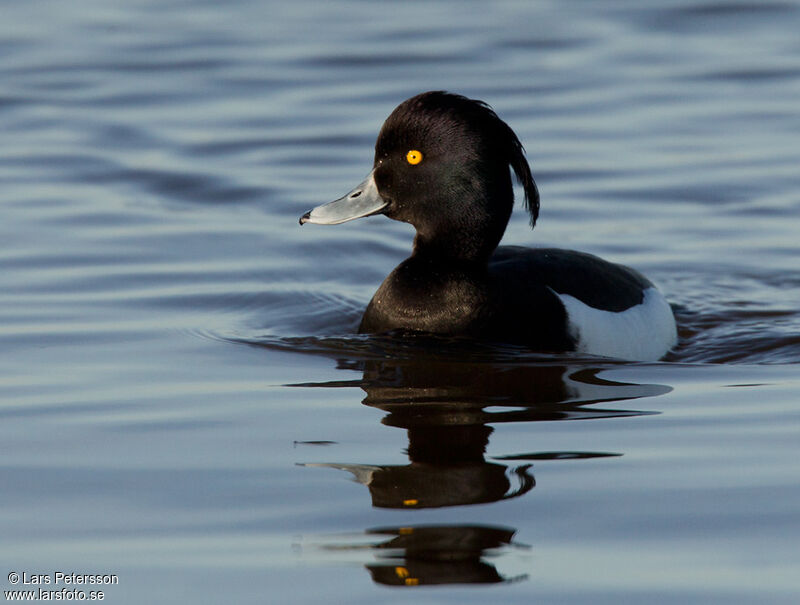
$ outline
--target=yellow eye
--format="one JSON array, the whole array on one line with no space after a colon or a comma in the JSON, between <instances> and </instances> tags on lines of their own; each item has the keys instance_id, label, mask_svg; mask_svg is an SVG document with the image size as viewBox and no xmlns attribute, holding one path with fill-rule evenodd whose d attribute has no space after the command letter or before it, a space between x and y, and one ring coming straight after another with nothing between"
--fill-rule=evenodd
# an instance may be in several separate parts
<instances>
[{"instance_id":1,"label":"yellow eye","mask_svg":"<svg viewBox=\"0 0 800 605\"><path fill-rule=\"evenodd\" d=\"M412 165L417 165L422 161L423 157L422 153L417 150L410 150L406 156L407 162Z\"/></svg>"}]
</instances>

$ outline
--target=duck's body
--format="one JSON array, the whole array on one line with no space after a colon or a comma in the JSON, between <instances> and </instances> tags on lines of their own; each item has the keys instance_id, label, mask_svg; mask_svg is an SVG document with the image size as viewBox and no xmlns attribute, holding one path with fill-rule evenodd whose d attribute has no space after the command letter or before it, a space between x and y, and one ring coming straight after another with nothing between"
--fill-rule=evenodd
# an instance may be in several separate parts
<instances>
[{"instance_id":1,"label":"duck's body","mask_svg":"<svg viewBox=\"0 0 800 605\"><path fill-rule=\"evenodd\" d=\"M541 351L575 351L587 354L641 360L658 359L675 343L675 326L671 309L656 288L639 273L627 267L609 263L595 256L568 250L504 246L498 248L485 267L442 266L434 261L413 256L402 263L383 282L366 309L358 331L366 333L378 333L400 328L412 331L466 335L487 340L526 345Z\"/></svg>"},{"instance_id":2,"label":"duck's body","mask_svg":"<svg viewBox=\"0 0 800 605\"><path fill-rule=\"evenodd\" d=\"M509 164L523 184L533 225L538 214L539 196L516 134L485 104L447 93L435 92L421 94L401 104L386 121L377 142L374 168L369 177L348 195L304 215L300 221L333 224L377 213L413 224L417 230L413 253L384 280L366 309L358 331L369 333L403 330L469 336L492 341L522 344L544 351L577 351L585 354L644 360L661 358L677 341L673 312L654 285L636 271L587 254L567 250L498 246L514 205Z\"/></svg>"}]
</instances>

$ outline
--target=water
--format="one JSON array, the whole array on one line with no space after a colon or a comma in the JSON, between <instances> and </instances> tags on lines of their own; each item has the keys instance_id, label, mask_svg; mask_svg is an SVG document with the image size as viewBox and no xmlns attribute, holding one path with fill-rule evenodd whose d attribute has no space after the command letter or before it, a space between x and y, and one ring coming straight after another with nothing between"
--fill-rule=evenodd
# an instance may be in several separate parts
<instances>
[{"instance_id":1,"label":"water","mask_svg":"<svg viewBox=\"0 0 800 605\"><path fill-rule=\"evenodd\" d=\"M799 599L800 477L797 465L800 422L800 236L800 111L800 5L793 2L471 2L411 3L135 2L5 2L0 23L0 536L3 574L112 573L119 584L104 586L106 602L431 603L794 603ZM410 251L411 228L379 217L330 228L296 225L300 213L349 191L370 169L374 139L383 120L399 101L428 89L446 89L487 100L525 143L542 195L542 215L533 234L518 207L504 242L574 247L634 266L659 283L677 312L682 343L664 363L634 364L422 339L409 342L353 336L362 310L379 282Z\"/></svg>"}]
</instances>

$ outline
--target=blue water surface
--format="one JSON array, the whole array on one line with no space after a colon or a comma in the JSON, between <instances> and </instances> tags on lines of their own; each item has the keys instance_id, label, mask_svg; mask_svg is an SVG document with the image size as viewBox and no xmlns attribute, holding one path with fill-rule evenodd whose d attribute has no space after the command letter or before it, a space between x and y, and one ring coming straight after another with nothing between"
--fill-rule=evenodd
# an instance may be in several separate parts
<instances>
[{"instance_id":1,"label":"blue water surface","mask_svg":"<svg viewBox=\"0 0 800 605\"><path fill-rule=\"evenodd\" d=\"M797 603L800 599L800 308L800 3L712 0L517 2L362 2L30 0L3 3L0 36L0 580L3 590L40 588L8 575L116 574L116 585L47 585L46 589L103 590L109 603ZM380 282L410 251L413 229L379 216L329 228L296 224L303 211L348 192L370 170L376 134L389 111L413 93L441 88L485 100L515 129L525 146L542 195L541 219L532 233L522 207L515 210L504 243L572 247L633 266L658 283L677 312L681 341L660 363L627 363L429 338L404 340L355 335L361 312Z\"/></svg>"}]
</instances>

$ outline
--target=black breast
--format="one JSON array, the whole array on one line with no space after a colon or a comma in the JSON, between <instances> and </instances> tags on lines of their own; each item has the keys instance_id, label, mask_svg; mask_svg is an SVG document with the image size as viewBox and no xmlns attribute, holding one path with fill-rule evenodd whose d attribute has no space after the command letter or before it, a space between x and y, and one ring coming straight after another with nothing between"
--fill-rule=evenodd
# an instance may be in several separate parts
<instances>
[{"instance_id":1,"label":"black breast","mask_svg":"<svg viewBox=\"0 0 800 605\"><path fill-rule=\"evenodd\" d=\"M398 329L452 335L475 335L487 306L488 282L486 270L453 262L442 263L422 256L412 256L393 270L380 286L365 311L359 329L360 333L375 333Z\"/></svg>"}]
</instances>

